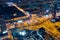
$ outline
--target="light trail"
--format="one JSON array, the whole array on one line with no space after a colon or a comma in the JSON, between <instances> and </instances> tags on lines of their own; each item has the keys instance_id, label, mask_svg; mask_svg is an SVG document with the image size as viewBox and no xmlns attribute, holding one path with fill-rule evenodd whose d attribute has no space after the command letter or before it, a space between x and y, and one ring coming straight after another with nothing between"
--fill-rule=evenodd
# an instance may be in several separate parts
<instances>
[{"instance_id":1,"label":"light trail","mask_svg":"<svg viewBox=\"0 0 60 40\"><path fill-rule=\"evenodd\" d=\"M27 18L30 14L22 9L23 8L18 7L17 5L13 3L12 6L16 7L17 9L26 15Z\"/></svg>"}]
</instances>

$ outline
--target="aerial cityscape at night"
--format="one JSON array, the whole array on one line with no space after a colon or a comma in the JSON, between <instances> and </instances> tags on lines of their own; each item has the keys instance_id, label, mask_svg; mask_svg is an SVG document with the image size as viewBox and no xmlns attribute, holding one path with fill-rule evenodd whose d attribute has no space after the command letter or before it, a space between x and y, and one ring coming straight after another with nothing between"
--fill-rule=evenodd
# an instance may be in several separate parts
<instances>
[{"instance_id":1,"label":"aerial cityscape at night","mask_svg":"<svg viewBox=\"0 0 60 40\"><path fill-rule=\"evenodd\" d=\"M60 40L60 0L0 0L0 40Z\"/></svg>"}]
</instances>

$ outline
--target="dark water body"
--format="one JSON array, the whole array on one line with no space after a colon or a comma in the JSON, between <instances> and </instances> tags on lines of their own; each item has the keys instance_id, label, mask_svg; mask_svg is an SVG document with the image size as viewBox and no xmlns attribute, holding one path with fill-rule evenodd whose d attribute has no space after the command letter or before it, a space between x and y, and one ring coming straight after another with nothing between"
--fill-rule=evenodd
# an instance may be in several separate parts
<instances>
[{"instance_id":1,"label":"dark water body","mask_svg":"<svg viewBox=\"0 0 60 40\"><path fill-rule=\"evenodd\" d=\"M8 7L2 7L4 6L0 5L0 17L1 15L5 16L5 19L9 19L17 17L26 16L16 8L14 7L10 7L6 6ZM15 16L13 16L14 13L18 14Z\"/></svg>"}]
</instances>

